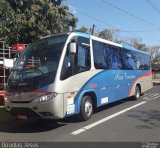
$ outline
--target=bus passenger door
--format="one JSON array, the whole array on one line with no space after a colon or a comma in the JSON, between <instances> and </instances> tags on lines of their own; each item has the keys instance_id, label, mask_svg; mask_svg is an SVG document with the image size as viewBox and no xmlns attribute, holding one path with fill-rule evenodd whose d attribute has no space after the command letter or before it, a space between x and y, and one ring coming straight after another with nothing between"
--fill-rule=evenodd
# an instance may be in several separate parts
<instances>
[{"instance_id":1,"label":"bus passenger door","mask_svg":"<svg viewBox=\"0 0 160 148\"><path fill-rule=\"evenodd\" d=\"M88 38L81 37L77 37L69 44L68 45L66 53L63 64L61 74L61 80L64 80L70 77L81 73L89 70L91 65L90 58L90 42ZM69 48L71 48L70 45L72 43L74 43L76 47L75 46L74 52Z\"/></svg>"}]
</instances>

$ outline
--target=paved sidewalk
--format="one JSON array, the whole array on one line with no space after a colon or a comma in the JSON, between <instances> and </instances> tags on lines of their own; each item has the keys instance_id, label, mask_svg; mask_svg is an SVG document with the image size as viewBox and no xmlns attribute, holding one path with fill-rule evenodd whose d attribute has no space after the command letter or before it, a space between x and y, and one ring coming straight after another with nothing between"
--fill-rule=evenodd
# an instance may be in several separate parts
<instances>
[{"instance_id":1,"label":"paved sidewalk","mask_svg":"<svg viewBox=\"0 0 160 148\"><path fill-rule=\"evenodd\" d=\"M160 78L158 79L153 79L153 83L156 84L160 84Z\"/></svg>"}]
</instances>

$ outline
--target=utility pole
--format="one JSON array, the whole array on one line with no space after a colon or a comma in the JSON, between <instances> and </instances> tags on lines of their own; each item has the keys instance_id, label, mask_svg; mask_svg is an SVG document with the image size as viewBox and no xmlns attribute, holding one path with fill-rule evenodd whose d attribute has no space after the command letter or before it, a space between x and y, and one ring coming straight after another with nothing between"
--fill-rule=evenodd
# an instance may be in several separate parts
<instances>
[{"instance_id":1,"label":"utility pole","mask_svg":"<svg viewBox=\"0 0 160 148\"><path fill-rule=\"evenodd\" d=\"M94 25L96 24L93 24L92 31L92 33L90 34L94 35L94 31L96 26Z\"/></svg>"}]
</instances>

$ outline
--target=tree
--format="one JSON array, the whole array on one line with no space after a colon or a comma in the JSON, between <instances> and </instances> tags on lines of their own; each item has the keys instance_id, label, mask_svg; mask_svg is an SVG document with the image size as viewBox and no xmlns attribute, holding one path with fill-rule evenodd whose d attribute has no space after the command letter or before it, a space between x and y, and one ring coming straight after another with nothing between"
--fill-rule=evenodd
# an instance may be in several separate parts
<instances>
[{"instance_id":1,"label":"tree","mask_svg":"<svg viewBox=\"0 0 160 148\"><path fill-rule=\"evenodd\" d=\"M151 55L151 58L153 69L156 70L158 66L160 70L160 45L153 45L155 46L150 46L148 47L150 55Z\"/></svg>"},{"instance_id":2,"label":"tree","mask_svg":"<svg viewBox=\"0 0 160 148\"><path fill-rule=\"evenodd\" d=\"M119 42L118 37L117 39L117 35L119 32L118 28L117 30L113 29L105 29L99 32L98 30L94 29L94 36L97 36L104 39L112 41ZM91 32L92 28L88 28L84 26L82 26L82 27L76 30L77 31L85 33L91 34Z\"/></svg>"},{"instance_id":3,"label":"tree","mask_svg":"<svg viewBox=\"0 0 160 148\"><path fill-rule=\"evenodd\" d=\"M56 6L60 6L62 1L63 0L51 0L52 3Z\"/></svg>"},{"instance_id":4,"label":"tree","mask_svg":"<svg viewBox=\"0 0 160 148\"><path fill-rule=\"evenodd\" d=\"M69 9L68 6L62 5L64 6L58 6L54 4L49 0L7 0L8 4L6 8L1 9L0 17L1 21L0 35L0 40L3 40L11 44L14 43L26 43L26 44L38 39L44 36L63 32L67 32L69 30L69 26L74 27L76 26L77 19L73 14L69 13Z\"/></svg>"},{"instance_id":5,"label":"tree","mask_svg":"<svg viewBox=\"0 0 160 148\"><path fill-rule=\"evenodd\" d=\"M112 41L116 41L117 42L118 41L117 34L118 32L119 34L119 30L109 29L105 29L101 31L100 31L98 35L100 37L104 39L106 39Z\"/></svg>"},{"instance_id":6,"label":"tree","mask_svg":"<svg viewBox=\"0 0 160 148\"><path fill-rule=\"evenodd\" d=\"M76 31L84 33L89 33L89 31L90 29L84 26L80 27L82 28L76 29Z\"/></svg>"},{"instance_id":7,"label":"tree","mask_svg":"<svg viewBox=\"0 0 160 148\"><path fill-rule=\"evenodd\" d=\"M23 9L27 7L33 3L31 2L38 1L40 0L8 0L8 1L13 8L19 8ZM62 0L48 0L48 2L52 3L55 7L60 6L62 2Z\"/></svg>"},{"instance_id":8,"label":"tree","mask_svg":"<svg viewBox=\"0 0 160 148\"><path fill-rule=\"evenodd\" d=\"M147 47L143 42L142 44L142 39L140 38L129 38L123 41L124 42L140 50L147 51L149 51Z\"/></svg>"}]
</instances>

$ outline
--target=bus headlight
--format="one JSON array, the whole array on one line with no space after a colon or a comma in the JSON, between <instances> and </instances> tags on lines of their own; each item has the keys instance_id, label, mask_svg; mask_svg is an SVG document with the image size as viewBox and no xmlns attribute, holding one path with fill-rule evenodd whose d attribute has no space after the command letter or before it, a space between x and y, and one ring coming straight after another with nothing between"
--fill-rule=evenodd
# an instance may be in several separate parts
<instances>
[{"instance_id":1,"label":"bus headlight","mask_svg":"<svg viewBox=\"0 0 160 148\"><path fill-rule=\"evenodd\" d=\"M55 93L51 93L40 96L36 98L36 102L39 103L47 101L55 98L58 94L59 93L53 92Z\"/></svg>"}]
</instances>

